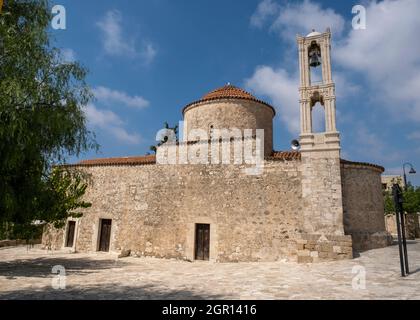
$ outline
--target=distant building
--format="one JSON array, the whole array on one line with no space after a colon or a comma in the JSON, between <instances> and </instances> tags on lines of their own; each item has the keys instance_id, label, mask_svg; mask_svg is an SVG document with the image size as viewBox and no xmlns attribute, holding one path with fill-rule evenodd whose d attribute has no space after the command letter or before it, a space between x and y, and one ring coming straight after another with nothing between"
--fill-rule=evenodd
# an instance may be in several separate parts
<instances>
[{"instance_id":1,"label":"distant building","mask_svg":"<svg viewBox=\"0 0 420 320\"><path fill-rule=\"evenodd\" d=\"M405 186L404 180L402 176L400 175L382 175L381 178L382 185L382 189L386 191L391 191L392 189L393 184L397 183L402 188L406 187Z\"/></svg>"}]
</instances>

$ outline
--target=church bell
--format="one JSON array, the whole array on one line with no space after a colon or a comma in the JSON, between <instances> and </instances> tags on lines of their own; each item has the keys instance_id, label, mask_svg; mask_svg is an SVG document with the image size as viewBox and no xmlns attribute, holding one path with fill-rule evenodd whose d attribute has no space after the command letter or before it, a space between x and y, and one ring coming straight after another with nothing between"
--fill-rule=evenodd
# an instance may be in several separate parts
<instances>
[{"instance_id":1,"label":"church bell","mask_svg":"<svg viewBox=\"0 0 420 320\"><path fill-rule=\"evenodd\" d=\"M316 67L320 65L321 65L321 53L319 47L315 44L314 44L310 47L309 54L309 63L310 67Z\"/></svg>"},{"instance_id":2,"label":"church bell","mask_svg":"<svg viewBox=\"0 0 420 320\"><path fill-rule=\"evenodd\" d=\"M319 55L315 53L310 56L309 63L310 67L316 67L320 65L321 65L320 59L320 55Z\"/></svg>"}]
</instances>

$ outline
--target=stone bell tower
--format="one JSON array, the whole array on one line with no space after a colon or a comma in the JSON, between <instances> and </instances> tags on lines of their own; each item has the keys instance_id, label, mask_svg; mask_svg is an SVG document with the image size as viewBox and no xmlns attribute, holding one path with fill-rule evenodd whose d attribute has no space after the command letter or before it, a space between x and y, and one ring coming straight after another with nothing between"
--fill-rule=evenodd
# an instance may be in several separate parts
<instances>
[{"instance_id":1,"label":"stone bell tower","mask_svg":"<svg viewBox=\"0 0 420 320\"><path fill-rule=\"evenodd\" d=\"M323 33L313 31L306 36L297 36L299 52L300 80L300 120L301 128L300 139L302 163L303 231L307 233L344 235L340 157L340 136L336 126L336 108L335 85L332 79L331 64L331 33L329 28ZM312 120L313 108L318 102L325 111L325 132L314 133ZM311 78L312 68L322 68L322 81L314 82Z\"/></svg>"}]
</instances>

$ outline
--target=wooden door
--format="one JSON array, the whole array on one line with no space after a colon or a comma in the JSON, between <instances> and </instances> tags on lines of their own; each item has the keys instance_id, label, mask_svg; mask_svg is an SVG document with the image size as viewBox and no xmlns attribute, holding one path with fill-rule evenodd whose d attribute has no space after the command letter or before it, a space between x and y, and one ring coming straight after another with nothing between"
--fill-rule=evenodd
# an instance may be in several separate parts
<instances>
[{"instance_id":1,"label":"wooden door","mask_svg":"<svg viewBox=\"0 0 420 320\"><path fill-rule=\"evenodd\" d=\"M209 260L210 235L210 225L208 224L197 224L196 226L195 247L195 259L198 260Z\"/></svg>"},{"instance_id":2,"label":"wooden door","mask_svg":"<svg viewBox=\"0 0 420 320\"><path fill-rule=\"evenodd\" d=\"M74 242L75 228L76 222L74 221L69 221L68 224L67 234L66 241L66 247L73 247Z\"/></svg>"},{"instance_id":3,"label":"wooden door","mask_svg":"<svg viewBox=\"0 0 420 320\"><path fill-rule=\"evenodd\" d=\"M107 252L109 251L110 243L111 230L112 220L108 219L101 219L100 234L99 251Z\"/></svg>"}]
</instances>

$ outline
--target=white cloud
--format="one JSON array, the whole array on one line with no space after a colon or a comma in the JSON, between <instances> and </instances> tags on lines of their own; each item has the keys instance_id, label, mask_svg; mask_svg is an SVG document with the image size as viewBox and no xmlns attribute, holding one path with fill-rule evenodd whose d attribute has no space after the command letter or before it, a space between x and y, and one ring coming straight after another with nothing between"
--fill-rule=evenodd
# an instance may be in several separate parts
<instances>
[{"instance_id":1,"label":"white cloud","mask_svg":"<svg viewBox=\"0 0 420 320\"><path fill-rule=\"evenodd\" d=\"M265 23L268 19L276 15L279 9L279 5L275 2L272 1L274 0L262 0L264 1L260 2L255 13L251 16L251 18L250 22L252 26L259 28L261 28Z\"/></svg>"},{"instance_id":2,"label":"white cloud","mask_svg":"<svg viewBox=\"0 0 420 320\"><path fill-rule=\"evenodd\" d=\"M251 18L251 25L257 27L261 27L271 18L271 23L270 30L277 32L284 40L295 42L295 37L297 33L305 35L310 32L312 28L323 31L328 27L333 28L334 32L342 33L344 28L344 18L330 9L323 9L320 5L307 0L299 3L287 4L280 5L270 0L263 0L258 6L256 11ZM267 96L276 108L277 113L289 132L296 135L300 132L300 125L299 95L298 90L299 86L298 67L296 64L292 73L282 68L275 69L269 66L258 66L251 78L245 80L248 88L257 94ZM354 94L358 92L359 87L351 83L347 79L344 73L335 73L334 76L337 86L337 96L342 97L349 94ZM324 126L325 121L324 116L324 112L319 108L315 108L313 114L313 125L314 131L320 131Z\"/></svg>"},{"instance_id":3,"label":"white cloud","mask_svg":"<svg viewBox=\"0 0 420 320\"><path fill-rule=\"evenodd\" d=\"M308 0L304 0L303 2L295 3L288 3L280 7L278 16L272 25L270 29L277 32L285 39L295 41L296 34L300 34L305 35L311 32L312 28L318 31L325 31L327 27L330 27L336 35L340 35L344 29L345 21L343 17L330 8L323 9L320 4L312 2Z\"/></svg>"},{"instance_id":4,"label":"white cloud","mask_svg":"<svg viewBox=\"0 0 420 320\"><path fill-rule=\"evenodd\" d=\"M402 175L403 171L402 167L387 167L385 170L384 175Z\"/></svg>"},{"instance_id":5,"label":"white cloud","mask_svg":"<svg viewBox=\"0 0 420 320\"><path fill-rule=\"evenodd\" d=\"M144 46L144 50L141 52L141 56L142 56L145 63L146 64L148 64L152 62L155 57L157 53L156 49L154 47L151 43L147 43L147 41Z\"/></svg>"},{"instance_id":6,"label":"white cloud","mask_svg":"<svg viewBox=\"0 0 420 320\"><path fill-rule=\"evenodd\" d=\"M100 86L93 89L93 92L97 100L106 104L122 104L129 107L140 109L142 109L150 105L149 101L144 98L140 96L131 96L124 92L119 91L110 89L102 86Z\"/></svg>"},{"instance_id":7,"label":"white cloud","mask_svg":"<svg viewBox=\"0 0 420 320\"><path fill-rule=\"evenodd\" d=\"M134 38L129 38L123 34L122 21L123 20L121 12L117 10L110 10L105 15L102 20L98 21L96 25L99 27L103 34L103 46L105 53L111 56L120 56L134 58L142 58L144 64L148 64L151 63L156 55L156 50L153 45L153 44L148 41L143 40L142 45L138 45Z\"/></svg>"},{"instance_id":8,"label":"white cloud","mask_svg":"<svg viewBox=\"0 0 420 320\"><path fill-rule=\"evenodd\" d=\"M97 26L102 30L103 34L103 45L106 52L111 55L125 55L132 56L136 54L135 44L133 40L124 39L122 33L122 29L121 25L122 17L121 12L117 10L112 10L107 12L105 16L101 21L97 22Z\"/></svg>"},{"instance_id":9,"label":"white cloud","mask_svg":"<svg viewBox=\"0 0 420 320\"><path fill-rule=\"evenodd\" d=\"M367 159L367 161L375 161L381 163L385 161L389 163L401 162L405 156L405 152L397 151L394 147L387 144L387 140L379 136L376 132L372 132L366 123L360 121L353 123L353 131L350 133L352 138L352 144L348 148L352 151L352 155L356 156L361 159Z\"/></svg>"},{"instance_id":10,"label":"white cloud","mask_svg":"<svg viewBox=\"0 0 420 320\"><path fill-rule=\"evenodd\" d=\"M299 83L297 75L290 75L285 69L279 69L275 70L268 66L259 66L256 69L252 77L246 80L246 87L258 95L266 96L270 99L278 114L281 120L287 127L287 128L291 133L296 134L300 131L299 99L298 90L298 83Z\"/></svg>"},{"instance_id":11,"label":"white cloud","mask_svg":"<svg viewBox=\"0 0 420 320\"><path fill-rule=\"evenodd\" d=\"M343 97L355 95L360 93L361 89L360 85L355 84L350 81L349 80L345 73L337 71L333 73L332 77L335 83L336 87L336 94L337 98L343 98Z\"/></svg>"},{"instance_id":12,"label":"white cloud","mask_svg":"<svg viewBox=\"0 0 420 320\"><path fill-rule=\"evenodd\" d=\"M269 29L278 33L284 41L295 43L295 37L296 33L305 34L313 28L322 31L330 26L333 34L334 46L332 53L334 60L341 69L333 74L337 89L337 97L342 98L347 95L359 94L362 87L351 82L348 71L360 73L360 80L366 79L369 91L376 93L367 98L380 103L385 109L398 116L392 119L407 119L420 123L420 41L416 41L420 27L420 20L417 16L420 11L420 1L414 0L386 0L379 2L373 1L367 2L367 30L351 30L344 35L345 21L343 17L330 8L322 8L320 4L307 0L279 5L274 1L263 0L259 5L251 20L251 25L260 26L272 16L271 11L277 12L275 17ZM282 69L273 70L270 66L257 68L251 79L250 87L258 93L267 95L274 103L279 105L279 114L292 132L298 128L298 110L289 106L298 103L297 65L289 73ZM270 79L271 77L279 87L274 86ZM283 88L289 88L289 92Z\"/></svg>"},{"instance_id":13,"label":"white cloud","mask_svg":"<svg viewBox=\"0 0 420 320\"><path fill-rule=\"evenodd\" d=\"M282 122L291 134L296 135L300 133L300 117L299 94L298 90L299 84L298 73L291 74L282 68L277 69L267 66L258 66L251 78L245 80L246 87L257 94L268 98L276 109L277 114ZM315 106L312 114L313 118L313 128L314 132L321 132L325 127L325 113L322 107ZM340 90L336 95L345 95L357 92L358 87L351 87L351 90ZM340 87L347 84L344 77L339 76Z\"/></svg>"},{"instance_id":14,"label":"white cloud","mask_svg":"<svg viewBox=\"0 0 420 320\"><path fill-rule=\"evenodd\" d=\"M335 50L335 56L338 63L345 68L358 71L361 75L367 79L376 98L380 100L389 111L399 115L399 118L405 118L420 122L420 41L417 41L420 28L420 20L417 15L420 10L420 0L385 0L381 2L372 1L366 6L367 12L367 28L363 30L351 30L346 38L340 42Z\"/></svg>"},{"instance_id":15,"label":"white cloud","mask_svg":"<svg viewBox=\"0 0 420 320\"><path fill-rule=\"evenodd\" d=\"M74 50L69 48L63 48L62 50L61 48L61 53L63 61L69 63L74 62L76 59L76 54Z\"/></svg>"},{"instance_id":16,"label":"white cloud","mask_svg":"<svg viewBox=\"0 0 420 320\"><path fill-rule=\"evenodd\" d=\"M130 133L123 127L124 123L119 116L111 111L98 109L94 104L90 104L85 107L85 112L89 125L93 127L99 128L110 134L115 137L118 141L130 144L138 144L141 142L141 138L139 134L135 133Z\"/></svg>"},{"instance_id":17,"label":"white cloud","mask_svg":"<svg viewBox=\"0 0 420 320\"><path fill-rule=\"evenodd\" d=\"M416 131L412 132L412 133L408 135L408 139L413 140L420 140L420 131Z\"/></svg>"}]
</instances>

